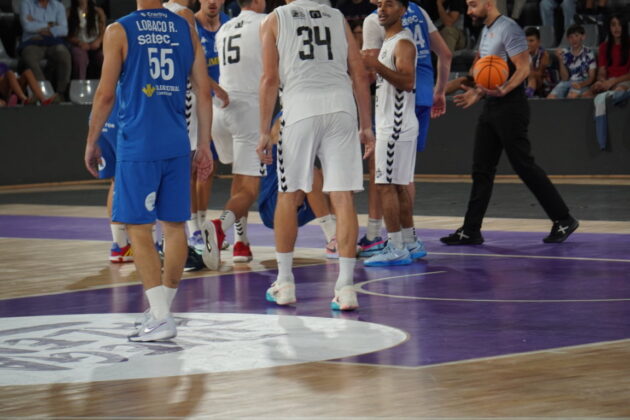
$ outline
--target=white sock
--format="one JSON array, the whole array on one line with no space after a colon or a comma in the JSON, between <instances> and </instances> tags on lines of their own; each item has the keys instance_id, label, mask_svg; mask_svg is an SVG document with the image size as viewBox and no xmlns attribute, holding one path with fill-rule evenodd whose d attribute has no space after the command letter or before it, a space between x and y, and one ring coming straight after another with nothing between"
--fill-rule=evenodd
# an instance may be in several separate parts
<instances>
[{"instance_id":1,"label":"white sock","mask_svg":"<svg viewBox=\"0 0 630 420\"><path fill-rule=\"evenodd\" d=\"M249 241L247 235L247 217L242 217L234 223L234 228L235 238L235 242L242 242L249 245Z\"/></svg>"},{"instance_id":2,"label":"white sock","mask_svg":"<svg viewBox=\"0 0 630 420\"><path fill-rule=\"evenodd\" d=\"M403 242L404 244L415 243L417 240L416 232L414 227L409 227L411 228L402 228L402 234Z\"/></svg>"},{"instance_id":3,"label":"white sock","mask_svg":"<svg viewBox=\"0 0 630 420\"><path fill-rule=\"evenodd\" d=\"M388 238L389 240L395 248L399 249L403 249L403 245L402 232L400 231L396 232L389 232L388 234Z\"/></svg>"},{"instance_id":4,"label":"white sock","mask_svg":"<svg viewBox=\"0 0 630 420\"><path fill-rule=\"evenodd\" d=\"M219 218L220 221L221 219L221 226L224 232L226 232L235 222L235 215L232 211L228 210L224 210ZM218 245L221 246L221 244Z\"/></svg>"},{"instance_id":5,"label":"white sock","mask_svg":"<svg viewBox=\"0 0 630 420\"><path fill-rule=\"evenodd\" d=\"M327 244L335 237L336 233L336 220L333 215L328 214L319 218L315 219L319 224L325 236Z\"/></svg>"},{"instance_id":6,"label":"white sock","mask_svg":"<svg viewBox=\"0 0 630 420\"><path fill-rule=\"evenodd\" d=\"M197 213L198 226L201 227L203 226L206 221L207 214L207 210L198 210Z\"/></svg>"},{"instance_id":7,"label":"white sock","mask_svg":"<svg viewBox=\"0 0 630 420\"><path fill-rule=\"evenodd\" d=\"M157 244L158 242L157 224L153 224L152 227L152 239L154 244Z\"/></svg>"},{"instance_id":8,"label":"white sock","mask_svg":"<svg viewBox=\"0 0 630 420\"><path fill-rule=\"evenodd\" d=\"M169 310L176 295L178 289L176 288L172 288L164 286L162 286L164 291L164 295L165 295Z\"/></svg>"},{"instance_id":9,"label":"white sock","mask_svg":"<svg viewBox=\"0 0 630 420\"><path fill-rule=\"evenodd\" d=\"M200 230L197 219L197 213L192 213L191 216L190 221L189 219L186 223L189 232L189 236L192 236L195 232L200 231Z\"/></svg>"},{"instance_id":10,"label":"white sock","mask_svg":"<svg viewBox=\"0 0 630 420\"><path fill-rule=\"evenodd\" d=\"M376 237L380 236L381 233L382 219L375 219L369 218L368 221L367 227L366 238L370 241L374 240Z\"/></svg>"},{"instance_id":11,"label":"white sock","mask_svg":"<svg viewBox=\"0 0 630 420\"><path fill-rule=\"evenodd\" d=\"M335 288L337 291L346 286L353 286L353 275L356 262L356 258L339 257L339 273Z\"/></svg>"},{"instance_id":12,"label":"white sock","mask_svg":"<svg viewBox=\"0 0 630 420\"><path fill-rule=\"evenodd\" d=\"M164 290L162 286L157 286L152 288L145 291L149 304L151 313L155 319L160 320L166 318L170 313Z\"/></svg>"},{"instance_id":13,"label":"white sock","mask_svg":"<svg viewBox=\"0 0 630 420\"><path fill-rule=\"evenodd\" d=\"M111 230L113 241L121 248L126 246L129 242L129 241L126 229L126 225L122 224L115 224L113 223L109 225Z\"/></svg>"},{"instance_id":14,"label":"white sock","mask_svg":"<svg viewBox=\"0 0 630 420\"><path fill-rule=\"evenodd\" d=\"M294 282L292 272L293 252L285 253L280 253L276 252L276 258L278 266L278 277L277 279L278 283L290 283Z\"/></svg>"}]
</instances>

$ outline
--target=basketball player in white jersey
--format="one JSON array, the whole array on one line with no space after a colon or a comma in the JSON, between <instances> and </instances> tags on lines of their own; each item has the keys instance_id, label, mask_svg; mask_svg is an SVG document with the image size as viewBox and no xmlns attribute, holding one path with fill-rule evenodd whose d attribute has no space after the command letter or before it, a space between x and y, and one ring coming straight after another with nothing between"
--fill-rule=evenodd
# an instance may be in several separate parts
<instances>
[{"instance_id":1,"label":"basketball player in white jersey","mask_svg":"<svg viewBox=\"0 0 630 420\"><path fill-rule=\"evenodd\" d=\"M263 73L260 83L260 139L258 150L261 160L268 165L272 160L270 135L272 114L279 88L282 88L283 121L283 133L278 145L278 200L274 220L278 276L267 292L267 300L284 306L296 302L294 278L292 271L294 245L297 235L297 205L298 191L311 192L315 156L321 161L324 180L323 191L329 193L337 218L337 239L340 258L339 271L331 307L335 310L353 310L359 306L353 284L353 273L356 261L356 243L358 232L358 223L352 193L363 189L360 141L366 145L365 157L373 153L374 137L371 126L370 97L367 75L352 33L340 11L308 0L289 1L287 5L279 7L264 20L261 31L263 59Z\"/></svg>"},{"instance_id":2,"label":"basketball player in white jersey","mask_svg":"<svg viewBox=\"0 0 630 420\"><path fill-rule=\"evenodd\" d=\"M199 219L199 214L206 210L207 204L202 201L207 200L207 193L200 193L201 188L198 185L197 178L194 173L191 179L191 218L187 223L187 227L190 235L189 242L189 258L186 265L186 270L194 270L202 268L201 259L192 253L194 246L200 253L203 248L203 242L201 234L201 227L204 221ZM186 117L189 136L191 147L191 152L195 153L197 141L197 132L198 120L196 115L193 111L196 106L196 98L189 83L186 95ZM197 0L170 0L162 5L166 8L186 19L190 26L196 30L195 18L192 8ZM216 97L220 98L224 104L229 104L229 96L219 85L215 80L210 77L210 83L212 91ZM203 183L205 185L211 182L214 172L209 179ZM216 165L213 170L216 172ZM209 189L206 185L205 190Z\"/></svg>"},{"instance_id":3,"label":"basketball player in white jersey","mask_svg":"<svg viewBox=\"0 0 630 420\"><path fill-rule=\"evenodd\" d=\"M382 251L365 261L365 266L409 265L413 259L404 243L401 228L401 220L411 208L407 185L413 181L415 165L416 145L419 126L415 113L416 46L412 33L402 26L402 17L407 10L408 0L381 0L378 4L378 21L385 29L385 37L378 56L364 55L363 59L367 66L377 72L375 113L376 129L376 175L375 180L381 199L388 204L383 206L385 222L388 232L388 243Z\"/></svg>"},{"instance_id":4,"label":"basketball player in white jersey","mask_svg":"<svg viewBox=\"0 0 630 420\"><path fill-rule=\"evenodd\" d=\"M220 84L229 94L231 101L228 107L222 108L215 103L213 111L213 126L212 137L220 161L225 164L232 164L233 179L230 198L219 218L205 223L203 227L203 234L207 244L203 253L205 265L212 269L218 269L220 262L220 247L223 242L226 230L235 225L235 240L233 250L233 262L251 262L252 255L246 233L248 211L258 195L261 176L266 176L266 166L261 163L256 151L259 137L259 118L258 87L262 71L260 32L261 23L265 17L264 11L266 6L265 0L237 0L242 11L238 16L222 25L216 36L216 48L219 56L220 74Z\"/></svg>"}]
</instances>

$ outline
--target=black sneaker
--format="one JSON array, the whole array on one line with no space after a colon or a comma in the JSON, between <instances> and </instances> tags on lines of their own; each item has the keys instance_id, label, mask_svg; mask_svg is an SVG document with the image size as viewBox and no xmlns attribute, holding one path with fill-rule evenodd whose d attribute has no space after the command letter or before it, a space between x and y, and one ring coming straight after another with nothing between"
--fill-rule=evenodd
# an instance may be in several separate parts
<instances>
[{"instance_id":1,"label":"black sneaker","mask_svg":"<svg viewBox=\"0 0 630 420\"><path fill-rule=\"evenodd\" d=\"M201 255L197 253L194 247L188 246L188 254L184 269L185 272L196 271L205 268L205 264L204 263Z\"/></svg>"},{"instance_id":2,"label":"black sneaker","mask_svg":"<svg viewBox=\"0 0 630 420\"><path fill-rule=\"evenodd\" d=\"M567 217L569 218L558 221L554 221L550 234L542 240L545 243L560 243L564 241L578 228L579 224L578 220L577 220L571 216Z\"/></svg>"},{"instance_id":3,"label":"black sneaker","mask_svg":"<svg viewBox=\"0 0 630 420\"><path fill-rule=\"evenodd\" d=\"M483 243L484 239L480 232L481 231L469 231L465 232L463 227L458 229L453 233L445 237L440 238L440 241L447 245L478 245Z\"/></svg>"}]
</instances>

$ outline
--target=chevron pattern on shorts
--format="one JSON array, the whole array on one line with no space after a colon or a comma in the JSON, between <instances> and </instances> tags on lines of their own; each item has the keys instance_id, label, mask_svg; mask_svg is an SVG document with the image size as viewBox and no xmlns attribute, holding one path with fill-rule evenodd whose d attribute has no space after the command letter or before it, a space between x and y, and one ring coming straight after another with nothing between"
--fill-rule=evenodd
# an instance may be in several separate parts
<instances>
[{"instance_id":1,"label":"chevron pattern on shorts","mask_svg":"<svg viewBox=\"0 0 630 420\"><path fill-rule=\"evenodd\" d=\"M286 192L288 188L288 186L286 182L286 178L284 164L284 158L282 148L282 135L285 124L283 117L280 122L281 126L279 133L279 139L277 149L277 172L279 188L281 191Z\"/></svg>"},{"instance_id":2,"label":"chevron pattern on shorts","mask_svg":"<svg viewBox=\"0 0 630 420\"><path fill-rule=\"evenodd\" d=\"M394 100L393 130L391 137L388 141L387 147L386 176L387 181L391 184L393 180L393 170L395 150L395 145L400 136L403 125L403 111L405 100L404 90L396 89Z\"/></svg>"},{"instance_id":3,"label":"chevron pattern on shorts","mask_svg":"<svg viewBox=\"0 0 630 420\"><path fill-rule=\"evenodd\" d=\"M187 82L187 87L185 99L185 113L187 129L190 130L190 128L192 117L192 85L189 78Z\"/></svg>"}]
</instances>

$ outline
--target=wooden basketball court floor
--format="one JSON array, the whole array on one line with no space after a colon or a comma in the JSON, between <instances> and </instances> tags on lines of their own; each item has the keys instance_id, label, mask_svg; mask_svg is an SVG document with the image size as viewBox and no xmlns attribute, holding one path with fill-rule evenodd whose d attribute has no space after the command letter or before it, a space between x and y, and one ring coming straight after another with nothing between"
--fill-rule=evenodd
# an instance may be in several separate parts
<instances>
[{"instance_id":1,"label":"wooden basketball court floor","mask_svg":"<svg viewBox=\"0 0 630 420\"><path fill-rule=\"evenodd\" d=\"M484 227L485 244L475 247L445 247L437 239L460 225L461 217L416 217L416 225L430 255L408 267L370 268L358 264L356 282L361 308L353 313L335 313L328 307L337 271L336 263L325 258L321 230L309 224L300 230L295 268L298 304L283 309L265 301L264 292L275 276L272 232L252 213L249 231L255 258L250 264L231 264L230 251L223 254L224 265L220 272L202 271L185 274L173 306L179 326L177 338L165 343L128 343L125 337L145 305L133 264L113 265L106 260L111 238L104 207L36 204L1 204L0 213L0 417L91 418L513 418L630 418L630 221L582 220L580 229L563 245L542 244L550 222L538 219L487 218Z\"/></svg>"}]
</instances>

